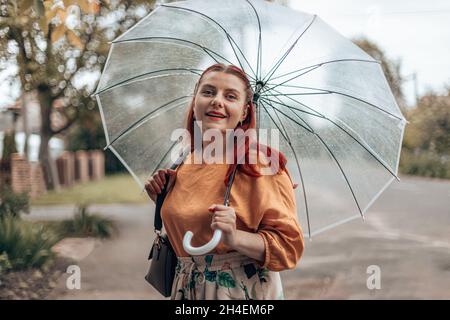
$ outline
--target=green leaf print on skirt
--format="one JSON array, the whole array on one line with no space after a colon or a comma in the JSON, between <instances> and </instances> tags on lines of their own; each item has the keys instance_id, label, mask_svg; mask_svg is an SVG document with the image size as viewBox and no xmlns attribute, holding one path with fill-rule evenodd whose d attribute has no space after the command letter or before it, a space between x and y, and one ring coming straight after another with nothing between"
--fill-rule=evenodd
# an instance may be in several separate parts
<instances>
[{"instance_id":1,"label":"green leaf print on skirt","mask_svg":"<svg viewBox=\"0 0 450 320\"><path fill-rule=\"evenodd\" d=\"M225 272L220 272L218 275L218 282L219 286L225 287L228 288L232 288L236 287L236 285L235 281L231 275L229 273Z\"/></svg>"}]
</instances>

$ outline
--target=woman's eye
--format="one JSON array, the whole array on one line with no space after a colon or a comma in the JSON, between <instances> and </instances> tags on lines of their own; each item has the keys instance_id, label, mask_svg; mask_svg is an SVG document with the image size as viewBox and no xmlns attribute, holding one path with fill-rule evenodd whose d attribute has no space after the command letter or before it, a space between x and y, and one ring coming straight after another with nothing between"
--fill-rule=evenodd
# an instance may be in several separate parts
<instances>
[{"instance_id":1,"label":"woman's eye","mask_svg":"<svg viewBox=\"0 0 450 320\"><path fill-rule=\"evenodd\" d=\"M237 97L233 95L228 95L228 98L231 99L237 99Z\"/></svg>"},{"instance_id":2,"label":"woman's eye","mask_svg":"<svg viewBox=\"0 0 450 320\"><path fill-rule=\"evenodd\" d=\"M202 92L203 94L207 95L211 95L212 93L212 91L208 90L206 90Z\"/></svg>"}]
</instances>

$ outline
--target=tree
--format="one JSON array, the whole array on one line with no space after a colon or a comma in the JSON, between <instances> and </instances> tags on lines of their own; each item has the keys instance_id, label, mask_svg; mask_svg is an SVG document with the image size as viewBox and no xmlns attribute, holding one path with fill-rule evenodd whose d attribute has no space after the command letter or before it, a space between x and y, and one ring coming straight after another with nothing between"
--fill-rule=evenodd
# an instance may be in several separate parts
<instances>
[{"instance_id":1,"label":"tree","mask_svg":"<svg viewBox=\"0 0 450 320\"><path fill-rule=\"evenodd\" d=\"M5 59L15 56L22 91L37 90L41 116L41 123L39 159L42 166L47 189L55 188L56 177L52 170L51 161L49 154L48 143L51 138L66 131L78 118L81 111L94 109L96 103L90 98L95 86L77 85L77 80L87 74L95 74L98 78L106 59L110 41L125 31L152 8L154 1L142 1L120 0L116 1L74 0L45 1L39 0L24 0L20 1L10 1L0 7L0 58ZM113 24L107 24L107 18L117 17Z\"/></svg>"},{"instance_id":2,"label":"tree","mask_svg":"<svg viewBox=\"0 0 450 320\"><path fill-rule=\"evenodd\" d=\"M428 151L443 156L450 156L450 87L445 95L439 95L433 92L429 92L419 99L417 107L411 110L408 115L411 122L405 133L405 148L415 152Z\"/></svg>"},{"instance_id":3,"label":"tree","mask_svg":"<svg viewBox=\"0 0 450 320\"><path fill-rule=\"evenodd\" d=\"M375 59L381 62L381 66L391 89L396 100L403 114L406 114L406 102L402 88L402 85L404 81L403 77L401 75L401 61L394 61L389 59L386 55L384 51L375 43L365 38L357 38L352 41L368 54Z\"/></svg>"}]
</instances>

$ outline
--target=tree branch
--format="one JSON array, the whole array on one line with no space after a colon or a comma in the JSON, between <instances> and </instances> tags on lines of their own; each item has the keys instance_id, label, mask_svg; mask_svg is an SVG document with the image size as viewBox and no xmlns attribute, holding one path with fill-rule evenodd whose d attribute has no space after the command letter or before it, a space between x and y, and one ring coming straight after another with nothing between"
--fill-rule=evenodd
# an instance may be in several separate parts
<instances>
[{"instance_id":1,"label":"tree branch","mask_svg":"<svg viewBox=\"0 0 450 320\"><path fill-rule=\"evenodd\" d=\"M68 119L65 125L60 128L56 130L51 129L52 135L55 135L60 133L66 130L67 129L78 119L79 115L79 108L75 108L76 112L76 113L73 117L69 117L65 111L64 108L62 112L65 116L67 120Z\"/></svg>"}]
</instances>

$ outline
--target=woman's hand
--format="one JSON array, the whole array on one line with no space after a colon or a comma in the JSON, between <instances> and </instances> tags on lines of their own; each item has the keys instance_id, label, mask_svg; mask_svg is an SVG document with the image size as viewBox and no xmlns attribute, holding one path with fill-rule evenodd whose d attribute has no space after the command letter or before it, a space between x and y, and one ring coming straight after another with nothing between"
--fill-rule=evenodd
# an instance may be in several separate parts
<instances>
[{"instance_id":1,"label":"woman's hand","mask_svg":"<svg viewBox=\"0 0 450 320\"><path fill-rule=\"evenodd\" d=\"M168 169L159 169L145 184L145 189L150 198L156 203L156 201L157 195L161 193L163 189L166 182L166 174L169 174L169 176L173 176L176 174L176 170Z\"/></svg>"},{"instance_id":2,"label":"woman's hand","mask_svg":"<svg viewBox=\"0 0 450 320\"><path fill-rule=\"evenodd\" d=\"M222 240L224 244L234 249L237 244L236 215L233 207L229 207L222 205L214 204L207 209L212 213L212 220L211 227L213 230L218 229L222 230L223 233Z\"/></svg>"}]
</instances>

